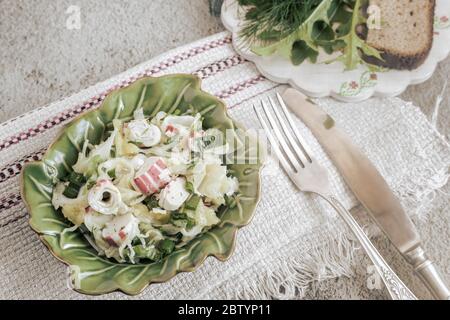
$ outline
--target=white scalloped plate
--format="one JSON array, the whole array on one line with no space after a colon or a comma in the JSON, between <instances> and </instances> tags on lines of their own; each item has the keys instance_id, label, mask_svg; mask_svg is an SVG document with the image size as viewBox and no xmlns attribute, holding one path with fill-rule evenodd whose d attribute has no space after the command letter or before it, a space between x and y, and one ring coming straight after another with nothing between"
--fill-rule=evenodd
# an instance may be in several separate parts
<instances>
[{"instance_id":1,"label":"white scalloped plate","mask_svg":"<svg viewBox=\"0 0 450 320\"><path fill-rule=\"evenodd\" d=\"M368 71L367 67L362 65L355 70L345 71L342 63L338 62L327 64L306 62L298 66L292 65L290 61L280 56L275 55L268 57L262 57L255 54L239 45L240 41L238 36L243 10L239 8L236 0L224 0L221 17L225 27L233 33L233 45L236 51L245 58L255 63L259 71L270 80L281 83L287 83L312 97L320 97L331 96L339 100L347 102L363 101L373 96L396 96L402 93L409 85L421 83L429 79L435 71L438 63L446 58L450 52L450 0L437 0L435 23L435 36L433 46L429 56L423 65L412 71L404 71L390 70L374 73ZM321 53L319 60L326 61L331 57Z\"/></svg>"}]
</instances>

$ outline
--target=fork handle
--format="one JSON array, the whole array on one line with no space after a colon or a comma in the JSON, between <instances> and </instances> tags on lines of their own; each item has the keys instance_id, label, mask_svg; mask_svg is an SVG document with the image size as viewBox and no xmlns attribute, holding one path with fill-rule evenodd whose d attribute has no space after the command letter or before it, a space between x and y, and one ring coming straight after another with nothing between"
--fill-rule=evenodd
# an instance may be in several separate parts
<instances>
[{"instance_id":1,"label":"fork handle","mask_svg":"<svg viewBox=\"0 0 450 320\"><path fill-rule=\"evenodd\" d=\"M396 274L389 266L378 251L374 246L365 233L351 214L342 204L340 201L333 196L329 196L318 194L323 198L333 207L344 220L358 239L361 245L368 255L375 267L387 289L393 300L418 300L415 296L400 279Z\"/></svg>"}]
</instances>

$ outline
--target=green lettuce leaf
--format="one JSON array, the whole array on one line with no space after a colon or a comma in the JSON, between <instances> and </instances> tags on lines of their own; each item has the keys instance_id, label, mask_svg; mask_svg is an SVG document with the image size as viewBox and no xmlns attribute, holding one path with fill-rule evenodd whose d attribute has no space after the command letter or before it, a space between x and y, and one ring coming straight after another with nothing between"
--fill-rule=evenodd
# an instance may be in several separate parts
<instances>
[{"instance_id":1,"label":"green lettuce leaf","mask_svg":"<svg viewBox=\"0 0 450 320\"><path fill-rule=\"evenodd\" d=\"M376 49L368 45L357 33L357 26L365 23L366 19L360 14L362 4L361 0L356 0L351 19L345 24L341 26L342 30L349 30L346 34L337 39L346 43L342 50L343 53L339 57L327 62L341 61L346 66L346 70L354 70L360 63L365 63L362 58L362 54L375 57L380 60L382 60L380 52Z\"/></svg>"},{"instance_id":2,"label":"green lettuce leaf","mask_svg":"<svg viewBox=\"0 0 450 320\"><path fill-rule=\"evenodd\" d=\"M299 65L307 60L316 64L320 49L328 54L332 54L336 52L342 52L338 57L325 62L328 63L339 61L345 65L345 70L353 70L360 64L367 64L362 58L363 55L375 57L382 60L380 52L376 49L370 46L358 35L357 26L367 22L361 10L366 0L323 0L316 8L310 16L300 26L296 31L281 39L275 40L282 33L272 32L269 34L263 34L265 41L251 46L251 50L256 54L262 56L269 56L274 54L278 54L290 60L295 65ZM376 67L368 64L370 69L375 71Z\"/></svg>"}]
</instances>

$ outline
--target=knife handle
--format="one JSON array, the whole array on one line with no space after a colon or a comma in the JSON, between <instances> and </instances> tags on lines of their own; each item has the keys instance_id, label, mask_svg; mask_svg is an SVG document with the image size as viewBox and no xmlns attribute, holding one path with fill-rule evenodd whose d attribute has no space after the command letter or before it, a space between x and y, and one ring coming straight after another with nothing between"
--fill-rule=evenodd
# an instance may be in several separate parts
<instances>
[{"instance_id":1,"label":"knife handle","mask_svg":"<svg viewBox=\"0 0 450 320\"><path fill-rule=\"evenodd\" d=\"M417 274L435 298L443 300L450 300L450 292L437 270L433 264L428 258L425 253L422 247L420 245L409 252L405 253L406 258L413 266Z\"/></svg>"}]
</instances>

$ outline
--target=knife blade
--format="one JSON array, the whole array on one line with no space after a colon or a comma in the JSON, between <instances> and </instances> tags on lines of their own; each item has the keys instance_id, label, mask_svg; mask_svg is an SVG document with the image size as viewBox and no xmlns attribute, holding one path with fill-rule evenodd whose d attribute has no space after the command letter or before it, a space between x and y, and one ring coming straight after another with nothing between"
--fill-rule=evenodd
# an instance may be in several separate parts
<instances>
[{"instance_id":1,"label":"knife blade","mask_svg":"<svg viewBox=\"0 0 450 320\"><path fill-rule=\"evenodd\" d=\"M322 146L356 197L366 209L394 245L414 267L416 272L424 282L432 294L438 299L450 299L450 292L432 263L426 256L421 244L419 233L409 217L383 177L363 152L353 144L349 136L340 128L333 118L321 109L299 91L289 88L283 93L283 99L290 110L300 118L311 131Z\"/></svg>"}]
</instances>

